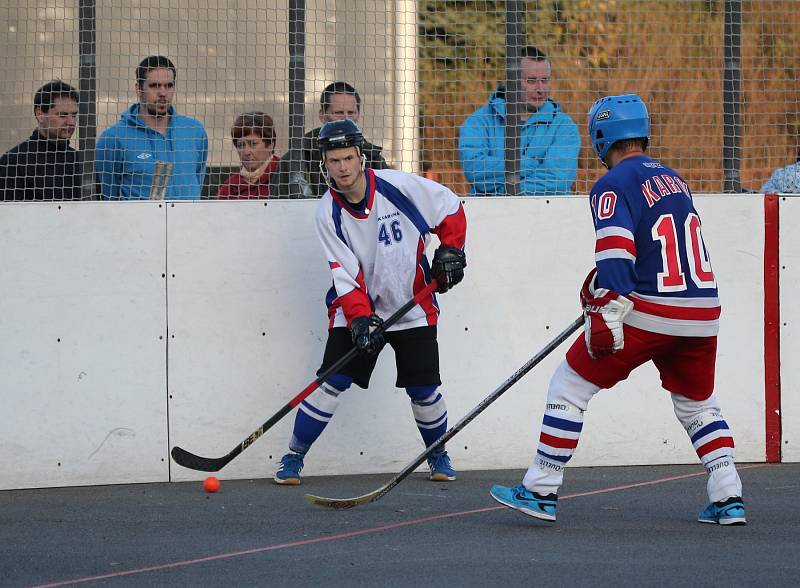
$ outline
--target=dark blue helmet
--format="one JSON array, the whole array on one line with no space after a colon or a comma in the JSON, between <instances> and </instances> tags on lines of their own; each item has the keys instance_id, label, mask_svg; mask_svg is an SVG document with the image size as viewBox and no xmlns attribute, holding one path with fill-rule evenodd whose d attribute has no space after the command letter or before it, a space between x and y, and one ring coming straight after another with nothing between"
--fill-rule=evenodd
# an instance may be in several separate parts
<instances>
[{"instance_id":1,"label":"dark blue helmet","mask_svg":"<svg viewBox=\"0 0 800 588\"><path fill-rule=\"evenodd\" d=\"M324 154L327 150L349 147L358 147L360 151L364 143L364 137L362 132L356 124L351 120L347 119L326 122L321 128L318 139L318 144L320 151Z\"/></svg>"},{"instance_id":2,"label":"dark blue helmet","mask_svg":"<svg viewBox=\"0 0 800 588\"><path fill-rule=\"evenodd\" d=\"M649 138L650 132L649 117L646 105L636 93L623 95L603 97L595 102L588 113L588 130L593 149L599 158L604 160L607 153L613 144L621 140L639 138Z\"/></svg>"}]
</instances>

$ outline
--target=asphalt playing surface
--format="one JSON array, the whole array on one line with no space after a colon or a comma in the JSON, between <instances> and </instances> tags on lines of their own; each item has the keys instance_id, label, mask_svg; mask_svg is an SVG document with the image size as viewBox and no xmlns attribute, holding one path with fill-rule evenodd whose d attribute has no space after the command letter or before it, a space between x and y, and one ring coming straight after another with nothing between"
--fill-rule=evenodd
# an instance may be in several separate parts
<instances>
[{"instance_id":1,"label":"asphalt playing surface","mask_svg":"<svg viewBox=\"0 0 800 588\"><path fill-rule=\"evenodd\" d=\"M422 473L413 474L379 501L343 512L310 506L303 498L306 492L333 497L352 497L374 490L389 480L391 475L305 477L300 487L279 487L267 479L223 481L219 493L205 494L200 482L0 491L0 585L5 587L40 586L283 586L298 587L403 586L443 588L453 586L712 586L800 586L800 464L740 464L749 524L740 528L696 523L696 516L705 505L705 474L700 466L663 466L568 469L555 523L542 522L496 504L487 493L493 483L518 484L522 471L461 472L456 483L430 483Z\"/></svg>"}]
</instances>

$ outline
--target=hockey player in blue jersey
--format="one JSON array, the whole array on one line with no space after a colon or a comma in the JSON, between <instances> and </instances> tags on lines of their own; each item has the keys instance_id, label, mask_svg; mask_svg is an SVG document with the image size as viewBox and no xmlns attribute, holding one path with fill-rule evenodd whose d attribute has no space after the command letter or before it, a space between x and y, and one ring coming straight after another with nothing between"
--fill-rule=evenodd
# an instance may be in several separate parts
<instances>
[{"instance_id":1,"label":"hockey player in blue jersey","mask_svg":"<svg viewBox=\"0 0 800 588\"><path fill-rule=\"evenodd\" d=\"M588 129L594 151L609 170L591 189L590 204L596 235L595 266L579 292L584 314L584 335L575 341L551 379L536 456L520 484L511 488L495 485L490 495L500 503L540 519L555 521L558 491L562 483L564 469L578 445L585 410L594 394L627 378L633 369L651 360L659 372L662 386L670 393L674 409L708 474L707 489L710 504L698 516L698 522L731 525L746 523L741 484L734 462L734 440L713 392L716 354L716 339L720 309L716 282L702 234L701 225L688 185L676 172L646 155L650 131L648 110L637 94L600 98L588 113Z\"/></svg>"},{"instance_id":2,"label":"hockey player in blue jersey","mask_svg":"<svg viewBox=\"0 0 800 588\"><path fill-rule=\"evenodd\" d=\"M386 331L375 330L383 320L431 283L432 276L443 293L461 281L466 265L465 251L466 218L459 198L445 186L416 175L389 169L375 170L365 167L363 134L351 119L328 122L321 128L318 142L322 156L320 168L330 187L320 200L315 224L334 280L327 297L329 334L319 374L323 372L355 346L361 353L306 398L298 408L288 454L284 455L273 481L283 485L300 485L304 456L333 416L341 394L354 383L365 389L385 341L394 348L397 371L396 386L406 389L419 432L426 447L436 441L447 429L447 411L440 387L438 344L436 327L439 311L435 294L430 294ZM457 475L444 448L428 459L431 481L451 481ZM425 250L433 232L441 242L429 267Z\"/></svg>"}]
</instances>

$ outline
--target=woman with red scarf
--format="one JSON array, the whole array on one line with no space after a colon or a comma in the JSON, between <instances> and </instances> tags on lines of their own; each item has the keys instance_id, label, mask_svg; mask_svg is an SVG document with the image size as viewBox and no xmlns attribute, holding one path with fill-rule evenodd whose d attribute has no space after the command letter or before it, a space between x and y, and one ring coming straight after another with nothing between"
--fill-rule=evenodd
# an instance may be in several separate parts
<instances>
[{"instance_id":1,"label":"woman with red scarf","mask_svg":"<svg viewBox=\"0 0 800 588\"><path fill-rule=\"evenodd\" d=\"M262 112L249 112L238 115L231 129L231 135L242 165L241 171L231 175L220 188L217 194L217 199L264 199L269 197L270 178L278 164L279 158L274 154L275 142L274 122L270 116Z\"/></svg>"}]
</instances>

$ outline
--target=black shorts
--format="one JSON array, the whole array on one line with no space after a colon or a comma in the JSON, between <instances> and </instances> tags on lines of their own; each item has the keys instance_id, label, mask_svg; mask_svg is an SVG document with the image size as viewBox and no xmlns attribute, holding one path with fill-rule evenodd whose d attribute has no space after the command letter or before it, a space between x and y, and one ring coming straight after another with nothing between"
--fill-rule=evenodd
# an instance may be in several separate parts
<instances>
[{"instance_id":1,"label":"black shorts","mask_svg":"<svg viewBox=\"0 0 800 588\"><path fill-rule=\"evenodd\" d=\"M396 386L401 388L412 386L440 385L439 361L436 325L383 333L386 341L394 349L397 372ZM322 373L353 348L352 336L350 330L344 327L334 327L329 333L322 364L317 374ZM338 372L344 375L350 376L359 387L366 389L378 358L378 354L371 356L359 354Z\"/></svg>"}]
</instances>

